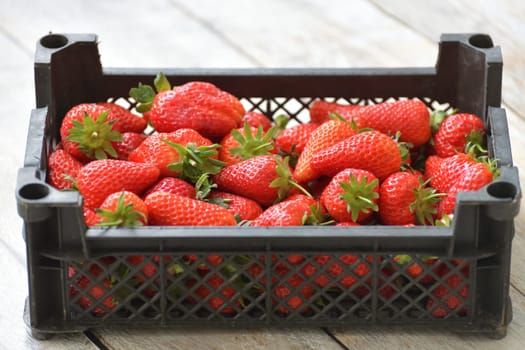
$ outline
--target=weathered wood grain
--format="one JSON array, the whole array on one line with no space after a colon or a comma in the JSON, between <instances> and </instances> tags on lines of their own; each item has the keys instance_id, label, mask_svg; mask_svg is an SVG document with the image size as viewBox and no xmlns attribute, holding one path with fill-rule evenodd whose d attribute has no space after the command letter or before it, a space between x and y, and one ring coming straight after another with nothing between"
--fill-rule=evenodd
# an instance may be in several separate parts
<instances>
[{"instance_id":1,"label":"weathered wood grain","mask_svg":"<svg viewBox=\"0 0 525 350\"><path fill-rule=\"evenodd\" d=\"M118 330L108 329L97 331L103 343L111 349L118 350L127 350L132 346L137 349L144 348L150 348L153 341L156 349L184 350L189 349L222 349L226 350L239 349L262 349L297 350L308 349L315 350L319 349L338 350L342 347L321 330L317 329L271 329L265 330L251 329L195 330L144 330L132 328L125 330Z\"/></svg>"},{"instance_id":2,"label":"weathered wood grain","mask_svg":"<svg viewBox=\"0 0 525 350\"><path fill-rule=\"evenodd\" d=\"M377 329L357 331L349 329L345 330L340 329L334 331L335 336L346 346L350 349L360 349L364 348L377 349L384 347L391 349L404 349L431 350L435 349L446 350L489 349L507 349L505 350L521 349L525 340L525 335L522 330L525 328L525 304L523 296L520 295L513 291L510 296L514 301L514 319L511 325L508 329L507 336L500 340L491 339L483 335L463 333L455 333L448 331L444 331L428 329L424 330L418 329L383 327Z\"/></svg>"},{"instance_id":3,"label":"weathered wood grain","mask_svg":"<svg viewBox=\"0 0 525 350\"><path fill-rule=\"evenodd\" d=\"M39 341L34 339L28 335L28 331L22 318L25 299L27 295L27 274L25 269L25 265L20 264L17 257L6 247L5 243L0 242L0 273L2 280L0 283L1 307L0 318L0 349L12 350L13 349L70 349L74 348L79 350L84 349L97 349L91 343L88 338L81 334L76 334L58 335L46 341Z\"/></svg>"},{"instance_id":4,"label":"weathered wood grain","mask_svg":"<svg viewBox=\"0 0 525 350\"><path fill-rule=\"evenodd\" d=\"M523 53L525 49L525 41L523 37L525 33L525 3L521 1L466 1L442 0L421 1L397 0L393 1L383 0L371 0L381 9L394 17L403 25L417 33L421 33L431 40L437 40L442 32L462 32L485 33L491 35L495 45L501 46L504 60L503 100L523 118L525 118L523 111L523 91L525 91L525 57Z\"/></svg>"}]
</instances>

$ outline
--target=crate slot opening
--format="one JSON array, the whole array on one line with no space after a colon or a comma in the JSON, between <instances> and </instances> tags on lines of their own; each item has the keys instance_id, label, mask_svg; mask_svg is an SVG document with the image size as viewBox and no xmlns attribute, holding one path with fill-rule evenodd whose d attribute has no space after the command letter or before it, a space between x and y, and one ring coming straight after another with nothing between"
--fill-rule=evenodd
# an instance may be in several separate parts
<instances>
[{"instance_id":1,"label":"crate slot opening","mask_svg":"<svg viewBox=\"0 0 525 350\"><path fill-rule=\"evenodd\" d=\"M469 44L475 47L485 49L492 48L494 45L489 35L483 34L478 34L471 36L469 39Z\"/></svg>"},{"instance_id":2,"label":"crate slot opening","mask_svg":"<svg viewBox=\"0 0 525 350\"><path fill-rule=\"evenodd\" d=\"M491 183L488 187L487 190L490 195L494 197L503 199L508 198L512 199L516 197L518 191L515 185L511 183L503 181L499 181Z\"/></svg>"},{"instance_id":3,"label":"crate slot opening","mask_svg":"<svg viewBox=\"0 0 525 350\"><path fill-rule=\"evenodd\" d=\"M40 40L40 44L44 47L50 49L57 49L63 47L67 45L68 41L67 37L57 34L50 34L46 36L45 36Z\"/></svg>"},{"instance_id":4,"label":"crate slot opening","mask_svg":"<svg viewBox=\"0 0 525 350\"><path fill-rule=\"evenodd\" d=\"M40 183L31 183L25 185L19 189L19 193L20 197L21 197L28 200L36 200L41 199L49 195L49 187L44 184Z\"/></svg>"}]
</instances>

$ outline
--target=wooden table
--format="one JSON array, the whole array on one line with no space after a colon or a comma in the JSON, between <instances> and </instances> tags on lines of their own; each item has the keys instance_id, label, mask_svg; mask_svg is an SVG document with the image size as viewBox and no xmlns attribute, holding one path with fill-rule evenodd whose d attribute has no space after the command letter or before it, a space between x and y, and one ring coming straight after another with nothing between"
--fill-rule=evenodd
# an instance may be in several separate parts
<instances>
[{"instance_id":1,"label":"wooden table","mask_svg":"<svg viewBox=\"0 0 525 350\"><path fill-rule=\"evenodd\" d=\"M22 165L30 109L34 107L33 62L35 42L48 32L91 32L99 35L103 66L130 67L361 67L432 66L435 62L439 37L444 32L482 32L490 34L496 44L502 47L504 59L503 99L509 120L514 162L519 165L525 164L525 115L522 103L525 90L525 6L523 1L470 1L436 0L421 2L377 0L335 1L307 0L250 2L246 1L202 1L162 0L117 2L107 1L53 1L1 0L0 24L1 64L0 97L2 101L0 178L5 180L1 187L0 244L0 294L2 301L0 316L0 349L91 349L96 348L123 349L149 348L184 349L342 349L387 347L391 349L522 349L525 342L525 210L518 216L515 223L517 230L514 240L511 279L514 316L506 338L496 341L477 335L461 335L438 331L387 328L361 329L300 329L178 330L104 329L69 335L58 335L47 341L37 341L28 336L22 318L24 300L27 294L27 280L25 266L25 247L21 233L21 220L16 212L14 193L17 169Z\"/></svg>"}]
</instances>

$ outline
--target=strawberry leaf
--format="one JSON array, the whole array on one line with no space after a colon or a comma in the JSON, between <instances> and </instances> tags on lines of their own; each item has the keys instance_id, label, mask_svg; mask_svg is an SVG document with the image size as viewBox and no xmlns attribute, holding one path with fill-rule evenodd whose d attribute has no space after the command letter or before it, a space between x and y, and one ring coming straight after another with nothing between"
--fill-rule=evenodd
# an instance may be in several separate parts
<instances>
[{"instance_id":1,"label":"strawberry leaf","mask_svg":"<svg viewBox=\"0 0 525 350\"><path fill-rule=\"evenodd\" d=\"M271 128L264 134L263 131L262 126L258 126L255 136L252 132L251 127L248 123L245 123L243 129L243 133L242 133L235 129L231 131L232 136L239 144L239 146L231 148L230 151L232 155L241 157L244 160L261 155L269 155L274 146L272 138L276 131L276 128Z\"/></svg>"},{"instance_id":2,"label":"strawberry leaf","mask_svg":"<svg viewBox=\"0 0 525 350\"><path fill-rule=\"evenodd\" d=\"M159 72L156 76L154 80L154 85L158 93L159 92L166 91L171 89L171 85L166 76L161 72Z\"/></svg>"}]
</instances>

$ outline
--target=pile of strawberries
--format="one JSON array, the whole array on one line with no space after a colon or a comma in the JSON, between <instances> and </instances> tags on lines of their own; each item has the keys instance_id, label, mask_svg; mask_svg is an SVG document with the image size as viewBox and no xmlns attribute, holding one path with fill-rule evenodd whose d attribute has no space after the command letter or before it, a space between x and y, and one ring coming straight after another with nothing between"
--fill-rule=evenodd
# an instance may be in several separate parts
<instances>
[{"instance_id":1,"label":"pile of strawberries","mask_svg":"<svg viewBox=\"0 0 525 350\"><path fill-rule=\"evenodd\" d=\"M48 158L48 183L60 190L78 190L83 197L85 222L89 226L132 226L145 225L168 226L227 226L374 225L432 225L448 221L454 212L457 192L477 190L494 180L497 172L485 149L485 124L474 114L431 112L421 100L402 100L371 105L346 105L316 100L310 106L310 122L286 127L288 118L267 116L256 112L247 112L238 98L210 83L195 81L172 88L164 76L160 73L155 80L155 88L141 84L129 92L135 102L133 111L111 102L84 103L72 107L63 118L60 130L61 141Z\"/></svg>"},{"instance_id":2,"label":"pile of strawberries","mask_svg":"<svg viewBox=\"0 0 525 350\"><path fill-rule=\"evenodd\" d=\"M282 115L273 123L264 115L254 112L247 113L238 98L209 83L191 82L172 88L162 75L156 81L157 92L145 84L130 90L137 103L136 114L116 104L106 102L81 104L71 108L63 118L60 133L62 141L48 158L48 182L58 189L77 189L83 196L87 226L172 225L224 225L279 226L322 224L352 225L363 224L407 225L431 224L454 211L456 194L461 191L475 191L494 180L494 168L483 153L485 126L479 116L463 113L446 116L441 112L431 114L425 104L418 100L404 100L365 106L344 105L316 100L310 107L310 122L285 128Z\"/></svg>"}]
</instances>

